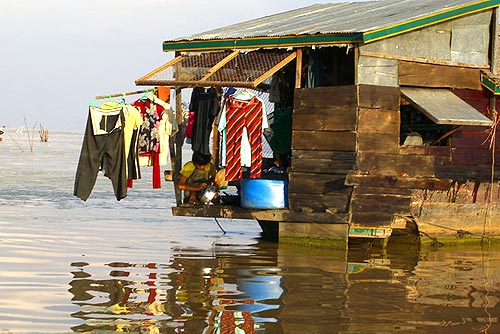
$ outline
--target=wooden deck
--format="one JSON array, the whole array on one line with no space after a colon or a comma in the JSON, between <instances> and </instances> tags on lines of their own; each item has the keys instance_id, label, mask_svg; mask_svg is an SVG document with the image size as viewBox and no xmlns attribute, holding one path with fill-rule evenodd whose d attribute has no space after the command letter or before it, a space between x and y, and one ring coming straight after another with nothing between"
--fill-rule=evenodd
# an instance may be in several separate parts
<instances>
[{"instance_id":1,"label":"wooden deck","mask_svg":"<svg viewBox=\"0 0 500 334\"><path fill-rule=\"evenodd\" d=\"M235 206L214 204L214 205L183 205L176 207L172 207L172 215L177 216L216 218L243 219L254 219L260 221L295 222L299 223L303 222L314 223L337 224L348 224L348 213L323 212L319 213L298 212L286 209L261 210L257 209L247 209Z\"/></svg>"}]
</instances>

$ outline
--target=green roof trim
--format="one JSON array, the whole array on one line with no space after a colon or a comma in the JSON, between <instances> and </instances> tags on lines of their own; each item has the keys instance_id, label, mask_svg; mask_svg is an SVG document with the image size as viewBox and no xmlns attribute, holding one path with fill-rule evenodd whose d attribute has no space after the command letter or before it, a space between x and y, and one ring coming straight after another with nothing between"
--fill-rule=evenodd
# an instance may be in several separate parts
<instances>
[{"instance_id":1,"label":"green roof trim","mask_svg":"<svg viewBox=\"0 0 500 334\"><path fill-rule=\"evenodd\" d=\"M262 37L258 37L235 39L221 39L205 40L179 41L163 42L163 51L193 51L214 50L237 49L267 48L274 47L287 47L307 45L318 45L337 44L358 42L362 42L363 38L361 33L345 33L341 34L300 35L294 36Z\"/></svg>"},{"instance_id":2,"label":"green roof trim","mask_svg":"<svg viewBox=\"0 0 500 334\"><path fill-rule=\"evenodd\" d=\"M496 7L500 4L500 0L488 0L486 1L480 1L475 3L452 9L448 11L435 14L420 18L410 21L369 32L363 34L365 44L366 43L371 42L414 30L434 24L452 19L458 17L466 15Z\"/></svg>"},{"instance_id":3,"label":"green roof trim","mask_svg":"<svg viewBox=\"0 0 500 334\"><path fill-rule=\"evenodd\" d=\"M491 79L487 76L483 74L481 76L481 84L495 95L500 95L500 88L496 83L495 81Z\"/></svg>"}]
</instances>

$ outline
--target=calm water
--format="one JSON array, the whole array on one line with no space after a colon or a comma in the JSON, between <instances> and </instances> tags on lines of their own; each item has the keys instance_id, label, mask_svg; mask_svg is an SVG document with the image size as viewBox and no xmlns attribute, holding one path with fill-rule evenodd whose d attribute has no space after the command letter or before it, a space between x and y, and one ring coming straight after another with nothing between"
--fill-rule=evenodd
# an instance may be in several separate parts
<instances>
[{"instance_id":1,"label":"calm water","mask_svg":"<svg viewBox=\"0 0 500 334\"><path fill-rule=\"evenodd\" d=\"M0 334L13 333L205 333L209 334L292 333L500 333L500 249L474 247L454 249L418 249L390 244L386 250L354 245L348 253L324 250L312 250L260 241L260 228L254 221L219 220L227 233L223 234L214 220L172 217L169 207L175 202L171 183L164 182L161 189L152 189L150 168L142 168L143 180L135 183L127 198L119 202L114 199L110 181L101 175L89 200L85 203L71 195L82 138L81 134L51 133L47 144L35 140L32 153L26 134L9 133L0 144Z\"/></svg>"}]
</instances>

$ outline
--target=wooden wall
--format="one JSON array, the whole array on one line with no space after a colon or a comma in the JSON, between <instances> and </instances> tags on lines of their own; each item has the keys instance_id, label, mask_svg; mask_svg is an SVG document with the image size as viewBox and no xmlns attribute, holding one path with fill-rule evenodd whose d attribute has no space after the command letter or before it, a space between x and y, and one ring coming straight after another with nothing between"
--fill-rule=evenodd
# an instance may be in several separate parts
<instances>
[{"instance_id":1,"label":"wooden wall","mask_svg":"<svg viewBox=\"0 0 500 334\"><path fill-rule=\"evenodd\" d=\"M446 192L457 186L457 182L487 182L491 176L491 152L484 142L490 130L484 127L463 127L450 137L451 146L400 146L400 87L361 84L356 86L329 87L296 89L295 96L292 132L292 158L289 188L289 206L292 211L323 212L327 210L342 213L349 212L349 221L352 227L391 227L394 215L410 213L415 191L426 190ZM490 95L477 87L479 70L432 64L423 64L405 61L399 61L399 84L426 87L446 87L454 89L457 95L482 112L486 114ZM427 70L434 74L424 82L421 77ZM500 148L497 152L497 166L500 165ZM496 168L498 177L500 177L500 168ZM500 134L496 137L500 147Z\"/></svg>"},{"instance_id":2,"label":"wooden wall","mask_svg":"<svg viewBox=\"0 0 500 334\"><path fill-rule=\"evenodd\" d=\"M295 96L292 132L292 158L289 176L289 208L294 211L323 212L328 209L337 212L347 212L352 188L345 185L346 174L355 168L357 101L357 91L356 86L338 86L329 87L296 89Z\"/></svg>"},{"instance_id":3,"label":"wooden wall","mask_svg":"<svg viewBox=\"0 0 500 334\"><path fill-rule=\"evenodd\" d=\"M473 126L463 127L451 136L449 146L411 146L405 147L399 145L399 88L361 85L359 89L359 121L357 131L357 171L348 174L345 185L354 186L350 208L352 226L365 226L376 227L389 226L394 215L410 213L411 201L415 190L448 191L457 184L471 182L489 182L491 175L492 154L485 140L490 132L490 128ZM481 90L454 90L457 95L486 115L489 101L489 94ZM433 65L434 69L447 77L446 73L451 73L447 80L434 77L429 79L428 86L439 85L439 80L449 85L455 75L452 71L444 70L439 66ZM456 82L458 87L468 86L473 87L475 71L460 71L460 73L469 73L468 77ZM469 204L475 203L477 198L471 194ZM500 177L500 169L496 168L496 178ZM500 157L500 144L495 154ZM408 76L399 79L408 83ZM494 199L500 202L500 194ZM500 167L499 158L495 166ZM498 133L497 142L500 138Z\"/></svg>"},{"instance_id":4,"label":"wooden wall","mask_svg":"<svg viewBox=\"0 0 500 334\"><path fill-rule=\"evenodd\" d=\"M400 119L399 107L400 103L400 89L396 87L389 87L365 85L359 85L358 94L359 121L357 131L357 171L350 174L346 183L353 186L352 198L350 208L352 226L364 226L373 227L390 225L394 213L406 212L409 207L411 196L411 190L405 186L397 187L387 176L397 177L405 173L404 169L413 168L422 165L421 161L412 161L400 155L399 147Z\"/></svg>"}]
</instances>

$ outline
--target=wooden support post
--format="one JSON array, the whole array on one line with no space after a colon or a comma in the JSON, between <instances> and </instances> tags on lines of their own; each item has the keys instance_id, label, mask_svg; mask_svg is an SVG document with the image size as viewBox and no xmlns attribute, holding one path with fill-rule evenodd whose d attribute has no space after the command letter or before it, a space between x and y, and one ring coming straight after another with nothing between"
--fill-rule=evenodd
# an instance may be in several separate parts
<instances>
[{"instance_id":1,"label":"wooden support post","mask_svg":"<svg viewBox=\"0 0 500 334\"><path fill-rule=\"evenodd\" d=\"M176 87L175 91L176 93L176 121L178 125L179 130L175 136L175 143L172 137L170 141L171 150L174 149L176 153L175 158L172 162L173 179L175 192L176 202L178 207L182 202L182 196L181 191L178 186L179 177L182 166L182 157L183 135L184 130L183 127L183 119L182 96L182 88Z\"/></svg>"},{"instance_id":2,"label":"wooden support post","mask_svg":"<svg viewBox=\"0 0 500 334\"><path fill-rule=\"evenodd\" d=\"M303 50L301 49L297 49L296 54L296 73L295 84L295 88L301 88L302 74L302 58Z\"/></svg>"},{"instance_id":3,"label":"wooden support post","mask_svg":"<svg viewBox=\"0 0 500 334\"><path fill-rule=\"evenodd\" d=\"M220 165L219 164L220 138L217 125L216 126L215 121L212 128L212 161L214 164L216 168ZM221 109L223 104L222 102L224 98L222 88L218 88L217 91L217 98L219 110Z\"/></svg>"}]
</instances>

